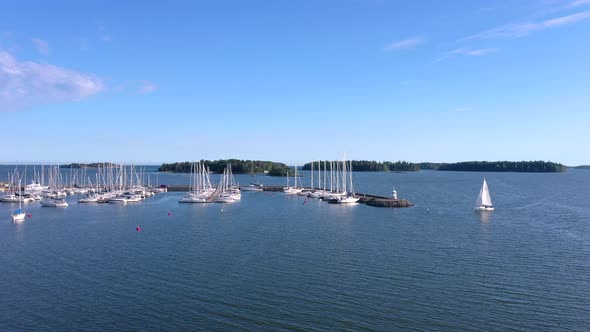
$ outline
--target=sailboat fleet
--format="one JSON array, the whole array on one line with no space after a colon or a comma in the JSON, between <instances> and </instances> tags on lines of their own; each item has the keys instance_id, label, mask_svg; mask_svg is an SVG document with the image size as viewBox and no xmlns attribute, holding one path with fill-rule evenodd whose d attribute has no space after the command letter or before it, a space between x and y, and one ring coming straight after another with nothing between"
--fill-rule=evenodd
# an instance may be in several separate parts
<instances>
[{"instance_id":1,"label":"sailboat fleet","mask_svg":"<svg viewBox=\"0 0 590 332\"><path fill-rule=\"evenodd\" d=\"M317 169L314 162L311 163L310 189L304 189L297 186L297 167L295 167L295 187L286 186L283 191L288 194L298 194L298 195L321 199L329 203L338 204L352 204L357 203L361 199L356 196L353 185L352 166L352 162L347 162L345 159L340 162L323 162L323 172L322 169L322 162L317 161ZM317 179L317 186L314 180Z\"/></svg>"},{"instance_id":2,"label":"sailboat fleet","mask_svg":"<svg viewBox=\"0 0 590 332\"><path fill-rule=\"evenodd\" d=\"M19 203L19 209L11 215L11 220L16 221L24 220L26 214L22 209L22 204L38 201L42 207L66 207L70 204L66 200L66 196L77 195L86 195L78 199L78 203L105 203L124 204L140 201L159 192L165 191L165 188L154 188L149 185L149 176L146 183L145 171L136 169L134 165L105 165L97 167L95 182L92 182L85 168L77 169L70 169L69 175L65 179L58 165L48 166L47 170L43 165L40 171L33 170L32 182L24 187L24 193L21 183L26 176L21 176L17 170L8 173L8 191L0 196L0 203Z\"/></svg>"},{"instance_id":3,"label":"sailboat fleet","mask_svg":"<svg viewBox=\"0 0 590 332\"><path fill-rule=\"evenodd\" d=\"M179 199L179 203L206 203L211 201L211 196L215 193L216 189L211 183L210 176L210 170L200 163L193 163L191 166L191 170L189 183L189 191Z\"/></svg>"}]
</instances>

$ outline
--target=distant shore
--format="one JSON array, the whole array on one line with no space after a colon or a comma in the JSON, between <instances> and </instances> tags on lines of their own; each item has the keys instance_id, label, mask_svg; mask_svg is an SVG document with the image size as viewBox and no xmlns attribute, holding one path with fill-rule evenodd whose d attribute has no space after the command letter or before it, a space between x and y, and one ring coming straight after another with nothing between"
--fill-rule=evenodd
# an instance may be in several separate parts
<instances>
[{"instance_id":1,"label":"distant shore","mask_svg":"<svg viewBox=\"0 0 590 332\"><path fill-rule=\"evenodd\" d=\"M548 173L565 172L568 168L583 169L590 169L590 165L566 166L560 163L541 161L471 161L451 163L443 163L427 162L415 163L404 161L391 162L387 161L382 162L362 160L353 160L348 162L354 172L412 172L424 170L480 172L521 172ZM293 176L293 167L279 162L252 160L224 159L226 160L202 160L198 162L210 169L214 173L221 173L227 165L231 163L233 174L262 174L272 176ZM194 162L184 162L164 163L158 168L158 172L183 173L190 173ZM112 167L119 167L120 165L104 162L96 162L92 163L75 163L60 165L60 168L72 169L83 168ZM335 165L337 161L314 161L313 170L330 170L330 164ZM303 165L300 169L305 170L312 170L312 162Z\"/></svg>"}]
</instances>

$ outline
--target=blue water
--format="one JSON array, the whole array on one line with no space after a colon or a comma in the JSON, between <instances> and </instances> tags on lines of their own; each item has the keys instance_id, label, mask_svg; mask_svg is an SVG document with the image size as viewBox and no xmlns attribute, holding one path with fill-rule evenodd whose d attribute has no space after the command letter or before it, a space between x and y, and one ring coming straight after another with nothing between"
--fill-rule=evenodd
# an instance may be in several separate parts
<instances>
[{"instance_id":1,"label":"blue water","mask_svg":"<svg viewBox=\"0 0 590 332\"><path fill-rule=\"evenodd\" d=\"M415 173L354 173L357 191L389 195L394 184L399 195L417 204L408 209L383 209L363 205L341 206L283 196L279 193L244 192L240 203L220 205L178 204L181 193L163 193L134 205L82 205L69 198L71 205L65 209L43 208L33 203L24 207L33 216L20 224L12 224L8 217L15 205L0 203L0 259L0 331L63 330L88 331L107 330L351 330L538 331L559 330L582 331L590 328L590 171L574 170L558 174L478 173L424 171ZM485 175L497 210L484 216L471 210ZM159 183L175 184L188 183L187 174L158 174ZM286 184L286 179L260 176L261 184ZM245 184L259 179L239 174L238 181ZM309 181L308 173L304 173L304 185Z\"/></svg>"}]
</instances>

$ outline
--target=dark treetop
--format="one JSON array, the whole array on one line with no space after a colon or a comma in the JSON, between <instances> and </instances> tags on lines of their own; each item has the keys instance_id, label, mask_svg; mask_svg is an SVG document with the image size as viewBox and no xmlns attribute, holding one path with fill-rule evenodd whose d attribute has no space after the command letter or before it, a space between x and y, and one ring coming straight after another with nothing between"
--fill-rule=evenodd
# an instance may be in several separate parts
<instances>
[{"instance_id":1,"label":"dark treetop","mask_svg":"<svg viewBox=\"0 0 590 332\"><path fill-rule=\"evenodd\" d=\"M227 164L231 164L232 172L236 174L253 173L261 173L268 172L269 175L280 176L286 175L289 168L288 166L282 163L268 161L250 160L226 159L228 160L217 160L213 161L207 160L202 160L199 162L207 167L214 173L222 173ZM191 166L193 162L185 161L186 162L165 163L157 170L161 172L166 172L189 173L191 170Z\"/></svg>"}]
</instances>

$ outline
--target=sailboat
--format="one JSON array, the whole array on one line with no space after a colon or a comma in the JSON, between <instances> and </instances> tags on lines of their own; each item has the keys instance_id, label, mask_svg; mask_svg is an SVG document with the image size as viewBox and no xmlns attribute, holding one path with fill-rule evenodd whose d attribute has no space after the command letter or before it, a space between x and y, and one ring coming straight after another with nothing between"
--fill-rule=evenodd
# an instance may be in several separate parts
<instances>
[{"instance_id":1,"label":"sailboat","mask_svg":"<svg viewBox=\"0 0 590 332\"><path fill-rule=\"evenodd\" d=\"M302 188L299 188L297 184L298 180L298 176L297 167L295 164L294 168L295 172L294 179L295 184L294 187L290 187L289 184L289 172L287 172L287 187L285 187L283 188L283 192L286 194L297 194L302 191Z\"/></svg>"},{"instance_id":2,"label":"sailboat","mask_svg":"<svg viewBox=\"0 0 590 332\"><path fill-rule=\"evenodd\" d=\"M486 180L484 178L481 190L480 191L476 201L476 205L474 209L477 211L493 211L494 209L489 191Z\"/></svg>"},{"instance_id":3,"label":"sailboat","mask_svg":"<svg viewBox=\"0 0 590 332\"><path fill-rule=\"evenodd\" d=\"M19 209L13 212L13 214L11 214L11 218L12 222L19 222L24 221L26 214L22 209L22 200L23 199L19 200ZM20 179L19 181L19 186L18 184L19 192L19 198L20 196L20 187L21 189L20 183Z\"/></svg>"}]
</instances>

